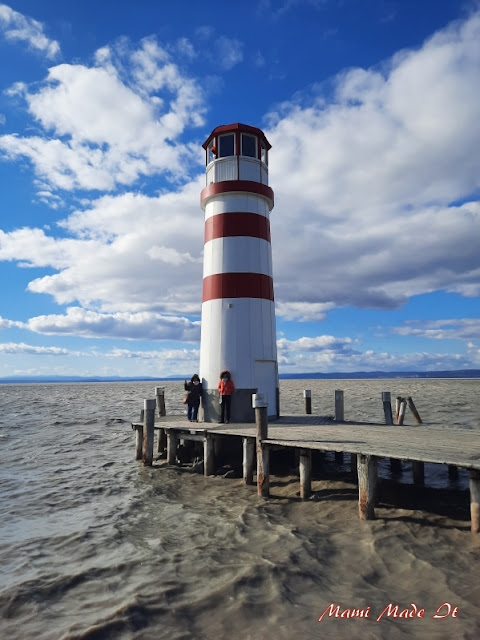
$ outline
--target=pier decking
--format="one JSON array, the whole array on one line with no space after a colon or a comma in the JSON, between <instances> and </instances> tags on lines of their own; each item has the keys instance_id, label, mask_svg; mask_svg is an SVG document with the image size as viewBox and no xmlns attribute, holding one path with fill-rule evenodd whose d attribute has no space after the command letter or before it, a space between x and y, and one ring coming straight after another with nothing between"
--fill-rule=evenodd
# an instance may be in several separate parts
<instances>
[{"instance_id":1,"label":"pier decking","mask_svg":"<svg viewBox=\"0 0 480 640\"><path fill-rule=\"evenodd\" d=\"M269 423L267 435L259 436L258 424L244 423L221 424L188 422L184 416L155 417L155 427L159 432L159 450L167 448L167 462L174 464L179 440L192 440L204 442L204 475L212 475L214 470L215 440L219 438L241 438L243 449L243 475L246 484L253 484L255 449L257 454L257 481L259 495L268 496L269 488L268 452L272 446L299 449L300 481L300 494L304 499L311 493L311 454L313 450L352 454L352 460L357 466L359 490L359 514L362 519L370 519L375 517L374 509L377 492L377 458L412 461L414 484L423 484L423 463L434 463L463 468L469 471L470 478L471 526L473 532L480 532L480 439L477 431L432 424L414 426L338 421L328 417L305 415L283 416ZM139 424L132 427L143 427Z\"/></svg>"}]
</instances>

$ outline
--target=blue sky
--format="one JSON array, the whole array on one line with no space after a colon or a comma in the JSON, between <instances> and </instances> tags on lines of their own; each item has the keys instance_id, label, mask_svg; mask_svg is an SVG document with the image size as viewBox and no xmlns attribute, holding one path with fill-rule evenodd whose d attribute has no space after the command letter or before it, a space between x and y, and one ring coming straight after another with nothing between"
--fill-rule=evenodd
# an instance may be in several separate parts
<instances>
[{"instance_id":1,"label":"blue sky","mask_svg":"<svg viewBox=\"0 0 480 640\"><path fill-rule=\"evenodd\" d=\"M209 1L15 0L0 5L0 376L41 375L167 376L198 371L204 218L198 200L204 181L203 142L214 127L238 121L263 128L271 144L270 183L276 195L271 223L280 372L397 371L480 368L480 2L452 0L246 0L242 2Z\"/></svg>"}]
</instances>

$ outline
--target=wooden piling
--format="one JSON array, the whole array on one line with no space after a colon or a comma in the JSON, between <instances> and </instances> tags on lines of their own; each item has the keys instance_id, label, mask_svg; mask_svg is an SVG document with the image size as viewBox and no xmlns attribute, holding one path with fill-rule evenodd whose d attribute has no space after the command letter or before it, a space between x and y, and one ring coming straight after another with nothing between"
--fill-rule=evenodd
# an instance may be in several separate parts
<instances>
[{"instance_id":1,"label":"wooden piling","mask_svg":"<svg viewBox=\"0 0 480 640\"><path fill-rule=\"evenodd\" d=\"M448 465L448 472L449 480L451 481L457 481L459 476L458 467L454 465Z\"/></svg>"},{"instance_id":2,"label":"wooden piling","mask_svg":"<svg viewBox=\"0 0 480 640\"><path fill-rule=\"evenodd\" d=\"M412 469L413 481L414 485L421 486L423 487L425 483L424 468L424 462L414 460L412 463Z\"/></svg>"},{"instance_id":3,"label":"wooden piling","mask_svg":"<svg viewBox=\"0 0 480 640\"><path fill-rule=\"evenodd\" d=\"M165 387L155 387L156 403L158 413L159 417L166 416L165 397Z\"/></svg>"},{"instance_id":4,"label":"wooden piling","mask_svg":"<svg viewBox=\"0 0 480 640\"><path fill-rule=\"evenodd\" d=\"M300 485L300 497L303 499L307 499L311 494L311 476L312 458L312 454L310 449L300 449L299 465Z\"/></svg>"},{"instance_id":5,"label":"wooden piling","mask_svg":"<svg viewBox=\"0 0 480 640\"><path fill-rule=\"evenodd\" d=\"M143 464L151 466L153 462L154 429L155 415L155 399L144 399L144 413L143 436Z\"/></svg>"},{"instance_id":6,"label":"wooden piling","mask_svg":"<svg viewBox=\"0 0 480 640\"><path fill-rule=\"evenodd\" d=\"M400 408L402 398L401 396L397 396L396 398L395 411L395 424L398 424Z\"/></svg>"},{"instance_id":7,"label":"wooden piling","mask_svg":"<svg viewBox=\"0 0 480 640\"><path fill-rule=\"evenodd\" d=\"M172 428L167 431L167 464L171 465L175 464L178 442L177 435Z\"/></svg>"},{"instance_id":8,"label":"wooden piling","mask_svg":"<svg viewBox=\"0 0 480 640\"><path fill-rule=\"evenodd\" d=\"M358 474L359 500L359 515L361 520L370 520L375 518L374 506L377 493L377 480L378 476L377 467L377 460L375 456L361 454L357 455Z\"/></svg>"},{"instance_id":9,"label":"wooden piling","mask_svg":"<svg viewBox=\"0 0 480 640\"><path fill-rule=\"evenodd\" d=\"M418 424L422 424L422 420L418 412L411 396L407 396L406 400L409 408L414 416L417 423Z\"/></svg>"},{"instance_id":10,"label":"wooden piling","mask_svg":"<svg viewBox=\"0 0 480 640\"><path fill-rule=\"evenodd\" d=\"M214 471L214 439L208 434L206 434L203 441L204 449L204 476L208 476L213 475Z\"/></svg>"},{"instance_id":11,"label":"wooden piling","mask_svg":"<svg viewBox=\"0 0 480 640\"><path fill-rule=\"evenodd\" d=\"M403 425L406 409L407 404L405 398L401 398L398 415L397 422L398 425Z\"/></svg>"},{"instance_id":12,"label":"wooden piling","mask_svg":"<svg viewBox=\"0 0 480 640\"><path fill-rule=\"evenodd\" d=\"M471 529L472 533L480 533L480 470L469 470L470 480L469 479L470 490L470 499L471 521Z\"/></svg>"},{"instance_id":13,"label":"wooden piling","mask_svg":"<svg viewBox=\"0 0 480 640\"><path fill-rule=\"evenodd\" d=\"M312 412L312 401L311 390L305 390L303 391L305 410L305 414L311 414Z\"/></svg>"},{"instance_id":14,"label":"wooden piling","mask_svg":"<svg viewBox=\"0 0 480 640\"><path fill-rule=\"evenodd\" d=\"M252 394L252 403L255 410L256 434L257 470L257 492L259 496L265 497L269 497L269 450L268 445L264 444L264 440L268 439L268 419L267 400L265 394Z\"/></svg>"},{"instance_id":15,"label":"wooden piling","mask_svg":"<svg viewBox=\"0 0 480 640\"><path fill-rule=\"evenodd\" d=\"M350 456L350 473L355 477L357 477L357 454L351 453Z\"/></svg>"},{"instance_id":16,"label":"wooden piling","mask_svg":"<svg viewBox=\"0 0 480 640\"><path fill-rule=\"evenodd\" d=\"M255 440L252 438L245 437L242 438L243 446L243 477L245 484L249 485L253 485L253 470L254 464L255 444Z\"/></svg>"},{"instance_id":17,"label":"wooden piling","mask_svg":"<svg viewBox=\"0 0 480 640\"><path fill-rule=\"evenodd\" d=\"M135 452L136 450L135 459L138 460L142 460L143 454L143 425L137 424L135 426Z\"/></svg>"},{"instance_id":18,"label":"wooden piling","mask_svg":"<svg viewBox=\"0 0 480 640\"><path fill-rule=\"evenodd\" d=\"M164 452L166 448L166 436L165 429L159 427L158 432L158 438L157 451L160 453L164 453Z\"/></svg>"},{"instance_id":19,"label":"wooden piling","mask_svg":"<svg viewBox=\"0 0 480 640\"><path fill-rule=\"evenodd\" d=\"M382 392L382 400L385 420L385 424L389 425L393 425L393 419L391 403L391 393L387 391Z\"/></svg>"},{"instance_id":20,"label":"wooden piling","mask_svg":"<svg viewBox=\"0 0 480 640\"><path fill-rule=\"evenodd\" d=\"M383 405L384 413L385 424L389 425L393 425L393 419L391 403L391 393L387 391L382 393L382 401ZM401 461L397 459L391 458L390 463L391 473L399 473L402 469L401 465ZM401 398L397 396L396 403L399 408Z\"/></svg>"},{"instance_id":21,"label":"wooden piling","mask_svg":"<svg viewBox=\"0 0 480 640\"><path fill-rule=\"evenodd\" d=\"M335 421L340 422L344 422L344 394L343 390L335 390Z\"/></svg>"}]
</instances>

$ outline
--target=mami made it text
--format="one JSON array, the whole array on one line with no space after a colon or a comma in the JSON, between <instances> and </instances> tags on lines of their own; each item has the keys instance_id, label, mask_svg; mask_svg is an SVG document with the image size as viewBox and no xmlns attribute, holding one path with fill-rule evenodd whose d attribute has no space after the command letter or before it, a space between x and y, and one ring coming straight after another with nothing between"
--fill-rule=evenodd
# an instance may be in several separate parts
<instances>
[{"instance_id":1,"label":"mami made it text","mask_svg":"<svg viewBox=\"0 0 480 640\"><path fill-rule=\"evenodd\" d=\"M426 612L425 608L418 607L415 603L411 603L408 607L402 608L397 604L389 603L376 617L371 614L371 607L369 606L362 608L343 608L338 604L330 603L318 619L320 623L325 617L346 619L357 618L363 618L374 619L377 623L383 618L413 619L418 618L422 619L426 617ZM458 606L453 607L449 602L443 602L432 615L427 616L434 619L458 618Z\"/></svg>"}]
</instances>

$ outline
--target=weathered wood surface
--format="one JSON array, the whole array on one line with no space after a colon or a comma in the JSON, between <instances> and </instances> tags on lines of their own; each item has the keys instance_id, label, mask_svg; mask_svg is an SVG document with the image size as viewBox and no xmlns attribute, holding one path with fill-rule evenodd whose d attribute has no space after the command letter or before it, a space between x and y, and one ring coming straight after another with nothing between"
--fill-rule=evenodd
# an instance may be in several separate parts
<instances>
[{"instance_id":1,"label":"weathered wood surface","mask_svg":"<svg viewBox=\"0 0 480 640\"><path fill-rule=\"evenodd\" d=\"M315 416L297 415L295 416L283 416L268 424L268 438L265 442L270 444L328 451L341 451L350 453L453 465L465 468L480 470L480 440L478 431L455 428L437 424L405 425L393 428L388 425L369 423L355 423L351 422L337 423L330 418ZM202 433L206 430L213 434L256 438L256 424L237 423L226 425L218 425L214 423L199 423L198 429L192 428L192 423L186 423L185 416L171 416L167 418L157 418L157 425L186 432L186 439L188 433L195 432Z\"/></svg>"}]
</instances>

